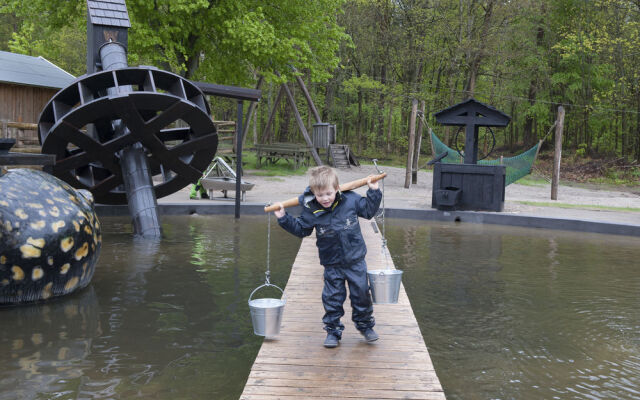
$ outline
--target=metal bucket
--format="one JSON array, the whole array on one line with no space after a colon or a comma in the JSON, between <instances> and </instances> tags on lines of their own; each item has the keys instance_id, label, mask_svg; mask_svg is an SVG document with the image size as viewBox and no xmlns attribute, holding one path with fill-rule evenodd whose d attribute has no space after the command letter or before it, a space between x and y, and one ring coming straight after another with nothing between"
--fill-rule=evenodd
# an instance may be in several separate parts
<instances>
[{"instance_id":1,"label":"metal bucket","mask_svg":"<svg viewBox=\"0 0 640 400\"><path fill-rule=\"evenodd\" d=\"M254 334L261 336L269 337L276 336L279 332L283 313L286 302L286 297L283 292L278 286L269 284L263 284L255 289L250 295L248 302L249 306L254 330ZM282 299L268 298L251 299L255 292L262 288L267 286L271 286L276 288L283 293Z\"/></svg>"},{"instance_id":2,"label":"metal bucket","mask_svg":"<svg viewBox=\"0 0 640 400\"><path fill-rule=\"evenodd\" d=\"M383 270L371 270L367 272L373 301L376 304L394 304L398 302L398 297L401 283L402 271L393 269L385 269Z\"/></svg>"}]
</instances>

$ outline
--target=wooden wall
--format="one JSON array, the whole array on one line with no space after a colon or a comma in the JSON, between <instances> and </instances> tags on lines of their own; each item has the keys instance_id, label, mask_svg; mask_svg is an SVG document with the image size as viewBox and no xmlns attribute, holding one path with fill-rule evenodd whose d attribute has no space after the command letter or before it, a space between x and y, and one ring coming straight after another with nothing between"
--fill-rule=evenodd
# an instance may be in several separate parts
<instances>
[{"instance_id":1,"label":"wooden wall","mask_svg":"<svg viewBox=\"0 0 640 400\"><path fill-rule=\"evenodd\" d=\"M40 113L51 98L59 89L53 89L20 85L0 83L0 121L31 123L37 123L39 118ZM0 132L0 137L12 137L18 139L17 147L23 144L33 144L38 142L37 135L37 131L14 128L8 128ZM2 129L3 124L0 124L0 129Z\"/></svg>"}]
</instances>

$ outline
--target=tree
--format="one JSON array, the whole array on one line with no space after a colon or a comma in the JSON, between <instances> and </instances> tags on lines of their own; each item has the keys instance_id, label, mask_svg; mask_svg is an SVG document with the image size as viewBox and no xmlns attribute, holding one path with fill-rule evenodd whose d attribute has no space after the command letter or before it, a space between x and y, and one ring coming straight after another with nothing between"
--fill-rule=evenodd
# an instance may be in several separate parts
<instances>
[{"instance_id":1,"label":"tree","mask_svg":"<svg viewBox=\"0 0 640 400\"><path fill-rule=\"evenodd\" d=\"M309 2L290 0L275 0L258 2L251 0L155 0L128 0L127 5L132 27L129 33L129 60L132 65L140 63L151 64L180 74L190 79L200 79L225 84L245 84L252 81L256 71L270 80L282 81L292 74L290 67L309 71L314 81L323 81L329 77L329 71L338 65L336 52L341 41L346 39L343 29L336 22L343 0L320 0ZM63 0L8 0L0 12L23 18L21 29L12 38L14 49L23 52L46 51L46 42L72 25L80 35L86 16L86 3ZM42 40L34 40L34 34L45 33ZM277 78L275 71L281 71L282 79ZM52 57L54 62L60 62L59 58Z\"/></svg>"}]
</instances>

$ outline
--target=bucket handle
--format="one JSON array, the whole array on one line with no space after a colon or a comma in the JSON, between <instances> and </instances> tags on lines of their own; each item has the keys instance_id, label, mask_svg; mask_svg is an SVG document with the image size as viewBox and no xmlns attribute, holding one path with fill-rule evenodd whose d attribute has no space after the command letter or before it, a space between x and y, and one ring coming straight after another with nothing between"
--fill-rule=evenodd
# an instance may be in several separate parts
<instances>
[{"instance_id":1,"label":"bucket handle","mask_svg":"<svg viewBox=\"0 0 640 400\"><path fill-rule=\"evenodd\" d=\"M286 294L284 294L284 291L276 285L270 284L271 283L266 283L264 284L263 284L254 289L251 293L248 300L248 303L250 303L255 292L264 287L272 286L281 291L282 295L281 301L282 299L286 305Z\"/></svg>"}]
</instances>

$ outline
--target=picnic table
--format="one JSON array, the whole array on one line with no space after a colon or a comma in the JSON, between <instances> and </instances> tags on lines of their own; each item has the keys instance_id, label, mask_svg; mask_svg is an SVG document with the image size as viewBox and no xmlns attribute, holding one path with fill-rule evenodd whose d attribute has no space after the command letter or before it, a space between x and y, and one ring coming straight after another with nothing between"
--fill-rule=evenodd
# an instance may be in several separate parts
<instances>
[{"instance_id":1,"label":"picnic table","mask_svg":"<svg viewBox=\"0 0 640 400\"><path fill-rule=\"evenodd\" d=\"M281 158L288 162L292 162L295 168L296 169L304 165L310 165L311 155L310 149L306 144L286 143L274 143L270 144L256 144L257 168L261 168L263 157L266 165L277 163Z\"/></svg>"}]
</instances>

